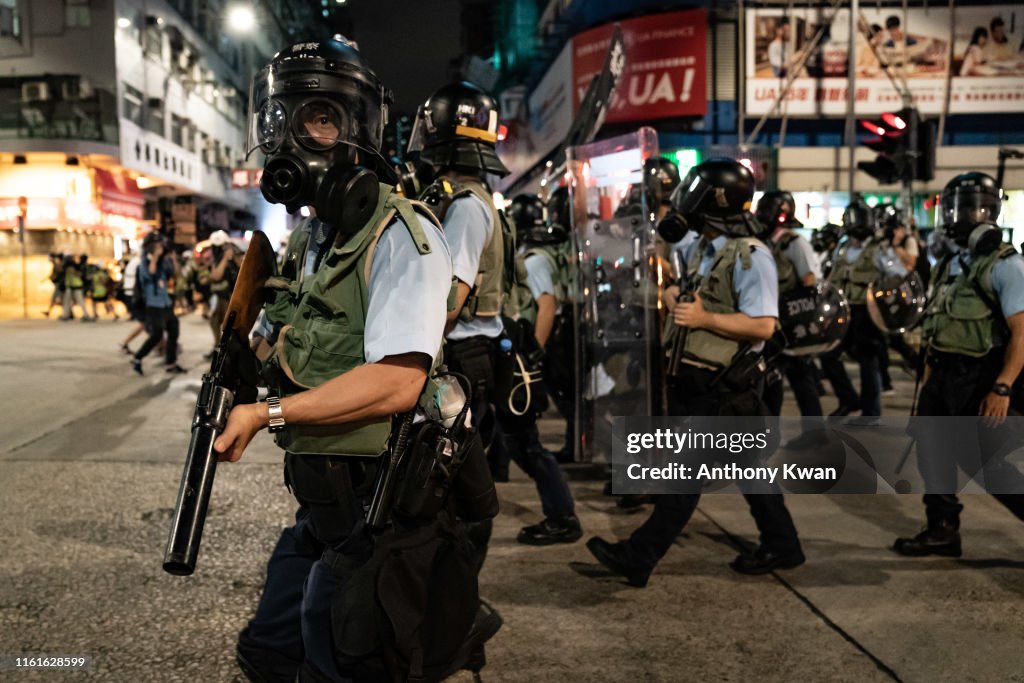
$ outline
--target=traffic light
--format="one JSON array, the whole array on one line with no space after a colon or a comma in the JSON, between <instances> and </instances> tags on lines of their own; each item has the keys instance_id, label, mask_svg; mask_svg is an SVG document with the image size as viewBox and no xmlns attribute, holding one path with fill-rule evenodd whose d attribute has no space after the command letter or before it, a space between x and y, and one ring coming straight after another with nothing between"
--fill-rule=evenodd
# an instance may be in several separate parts
<instances>
[{"instance_id":1,"label":"traffic light","mask_svg":"<svg viewBox=\"0 0 1024 683\"><path fill-rule=\"evenodd\" d=\"M905 108L895 112L884 112L879 119L860 119L860 125L875 136L864 141L864 145L879 153L874 161L858 163L858 168L883 184L891 184L906 180L931 180L934 176L935 154L935 128L933 122L923 120L915 108Z\"/></svg>"}]
</instances>

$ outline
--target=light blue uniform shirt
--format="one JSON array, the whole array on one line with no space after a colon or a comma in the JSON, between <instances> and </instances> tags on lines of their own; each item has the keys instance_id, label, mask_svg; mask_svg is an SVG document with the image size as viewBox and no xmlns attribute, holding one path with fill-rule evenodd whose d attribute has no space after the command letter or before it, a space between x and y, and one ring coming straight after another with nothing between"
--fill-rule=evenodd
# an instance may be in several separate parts
<instances>
[{"instance_id":1,"label":"light blue uniform shirt","mask_svg":"<svg viewBox=\"0 0 1024 683\"><path fill-rule=\"evenodd\" d=\"M1006 319L1024 310L1024 257L1019 254L1015 254L1006 258L997 260L991 271L992 286L1002 310L1003 315ZM950 262L950 275L959 275L962 271L959 258L955 255ZM965 262L970 263L971 258L969 254L963 256ZM953 249L959 249L954 244Z\"/></svg>"},{"instance_id":2,"label":"light blue uniform shirt","mask_svg":"<svg viewBox=\"0 0 1024 683\"><path fill-rule=\"evenodd\" d=\"M672 255L670 258L672 262L674 275L679 282L684 282L686 277L687 257L693 245L699 238L699 234L694 231L690 230L686 232L681 240L673 244L671 249ZM675 263L677 259L681 261L683 273L676 272Z\"/></svg>"},{"instance_id":3,"label":"light blue uniform shirt","mask_svg":"<svg viewBox=\"0 0 1024 683\"><path fill-rule=\"evenodd\" d=\"M758 244L751 254L751 267L745 270L741 259L737 259L734 267L733 282L738 298L739 311L751 317L778 317L778 278L775 260L770 250L762 244ZM694 239L684 253L686 257L684 263L688 263L694 249L700 245L704 245L705 251L698 268L698 272L702 277L710 270L717 252L725 246L729 238L723 234L708 242ZM751 352L759 352L764 348L764 342L757 342L750 347Z\"/></svg>"},{"instance_id":4,"label":"light blue uniform shirt","mask_svg":"<svg viewBox=\"0 0 1024 683\"><path fill-rule=\"evenodd\" d=\"M803 279L808 273L813 273L817 281L822 278L820 259L808 240L797 233L795 238L790 243L788 247L782 250L782 254L792 263L799 279ZM779 238L773 240L777 242L786 234L785 230L776 233Z\"/></svg>"},{"instance_id":5,"label":"light blue uniform shirt","mask_svg":"<svg viewBox=\"0 0 1024 683\"><path fill-rule=\"evenodd\" d=\"M433 360L440 348L446 320L448 295L450 291L452 272L450 252L443 233L427 219L417 215L431 246L431 253L421 255L400 218L396 218L383 233L373 253L368 284L368 305L364 335L365 363L378 362L385 357L416 352L426 354ZM327 237L327 227L315 220L308 223L313 231L304 261L305 277L313 275L316 258ZM262 312L254 332L270 340L272 333Z\"/></svg>"},{"instance_id":6,"label":"light blue uniform shirt","mask_svg":"<svg viewBox=\"0 0 1024 683\"><path fill-rule=\"evenodd\" d=\"M549 261L546 257L540 254L533 254L526 257L524 262L527 272L527 283L534 300L538 301L543 294L556 295L554 280Z\"/></svg>"},{"instance_id":7,"label":"light blue uniform shirt","mask_svg":"<svg viewBox=\"0 0 1024 683\"><path fill-rule=\"evenodd\" d=\"M445 236L451 251L454 276L461 282L472 288L476 280L482 254L495 230L490 209L475 195L471 194L455 199L447 210L443 224ZM494 338L500 336L503 330L501 316L477 316L468 322L459 319L448 335L449 340L457 340L477 336ZM501 235L495 235L495 239L500 239Z\"/></svg>"},{"instance_id":8,"label":"light blue uniform shirt","mask_svg":"<svg viewBox=\"0 0 1024 683\"><path fill-rule=\"evenodd\" d=\"M760 243L751 254L751 268L744 269L742 261L738 258L734 266L733 282L738 298L739 311L751 317L778 317L778 276L774 259L769 249ZM702 277L710 270L717 252L725 246L729 238L722 234L709 242L694 240L685 253L687 263L697 245L704 244L706 249L698 268L698 272Z\"/></svg>"}]
</instances>

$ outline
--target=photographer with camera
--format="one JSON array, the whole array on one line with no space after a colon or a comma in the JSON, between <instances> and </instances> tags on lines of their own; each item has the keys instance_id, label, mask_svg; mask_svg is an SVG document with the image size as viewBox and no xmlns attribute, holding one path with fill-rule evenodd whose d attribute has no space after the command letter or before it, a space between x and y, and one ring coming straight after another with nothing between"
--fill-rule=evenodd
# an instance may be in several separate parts
<instances>
[{"instance_id":1,"label":"photographer with camera","mask_svg":"<svg viewBox=\"0 0 1024 683\"><path fill-rule=\"evenodd\" d=\"M139 266L135 286L142 288L145 304L144 323L148 338L132 358L132 367L136 374L143 376L142 359L167 336L165 347L166 371L170 373L183 373L187 371L177 363L179 323L174 311L168 285L171 279L179 277L180 271L176 253L169 248L164 237L158 233L151 233L144 242L142 259Z\"/></svg>"}]
</instances>

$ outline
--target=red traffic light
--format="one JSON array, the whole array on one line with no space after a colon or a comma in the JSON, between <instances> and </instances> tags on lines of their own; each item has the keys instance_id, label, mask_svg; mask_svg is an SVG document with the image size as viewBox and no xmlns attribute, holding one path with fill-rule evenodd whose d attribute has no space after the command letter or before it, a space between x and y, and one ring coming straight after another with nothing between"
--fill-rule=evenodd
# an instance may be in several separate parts
<instances>
[{"instance_id":1,"label":"red traffic light","mask_svg":"<svg viewBox=\"0 0 1024 683\"><path fill-rule=\"evenodd\" d=\"M859 122L862 127L871 133L878 136L882 136L886 135L888 131L885 127L874 121L869 119L860 119Z\"/></svg>"},{"instance_id":2,"label":"red traffic light","mask_svg":"<svg viewBox=\"0 0 1024 683\"><path fill-rule=\"evenodd\" d=\"M882 121L891 128L897 131L901 131L907 129L907 122L902 118L900 113L885 112L881 115Z\"/></svg>"}]
</instances>

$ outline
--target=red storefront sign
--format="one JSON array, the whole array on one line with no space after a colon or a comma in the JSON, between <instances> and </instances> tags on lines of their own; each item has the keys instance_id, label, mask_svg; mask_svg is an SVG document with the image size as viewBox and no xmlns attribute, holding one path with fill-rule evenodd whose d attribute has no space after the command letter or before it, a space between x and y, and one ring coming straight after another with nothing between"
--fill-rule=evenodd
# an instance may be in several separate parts
<instances>
[{"instance_id":1,"label":"red storefront sign","mask_svg":"<svg viewBox=\"0 0 1024 683\"><path fill-rule=\"evenodd\" d=\"M626 73L619 84L607 122L647 121L678 116L703 116L706 112L706 11L698 9L645 16L621 22L627 57ZM613 27L611 23L575 36L572 41L573 107L576 111L592 78L602 68Z\"/></svg>"},{"instance_id":2,"label":"red storefront sign","mask_svg":"<svg viewBox=\"0 0 1024 683\"><path fill-rule=\"evenodd\" d=\"M114 173L97 167L94 171L99 208L103 212L141 220L144 214L144 198L135 180L121 173Z\"/></svg>"}]
</instances>

